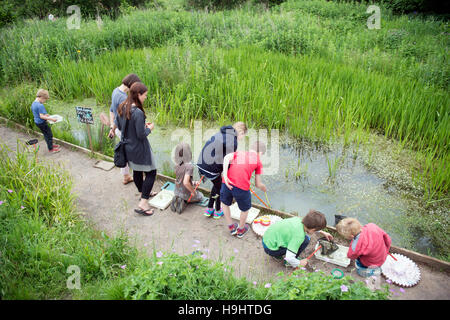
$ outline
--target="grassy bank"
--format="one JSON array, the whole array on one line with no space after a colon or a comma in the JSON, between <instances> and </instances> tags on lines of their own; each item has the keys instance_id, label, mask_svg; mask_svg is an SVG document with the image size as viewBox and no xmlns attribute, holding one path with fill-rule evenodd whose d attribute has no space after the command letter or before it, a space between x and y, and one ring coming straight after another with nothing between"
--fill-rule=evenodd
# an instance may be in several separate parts
<instances>
[{"instance_id":1,"label":"grassy bank","mask_svg":"<svg viewBox=\"0 0 450 320\"><path fill-rule=\"evenodd\" d=\"M13 154L2 144L0 151L1 188L0 193L0 249L2 256L0 263L0 299L285 299L386 299L389 294L388 288L373 293L360 282L354 282L349 276L337 281L324 274L309 274L300 270L291 277L273 279L270 284L252 284L244 278L235 278L229 265L209 260L204 254L184 256L154 251L151 257L133 247L124 233L111 237L92 229L79 215L71 193L72 183L68 174L59 168L51 167L41 161L36 163L34 156L19 145L17 154ZM77 266L80 271L80 289L68 289L68 283L76 284L68 271L70 266ZM348 286L348 291L341 291L341 285Z\"/></svg>"}]
</instances>

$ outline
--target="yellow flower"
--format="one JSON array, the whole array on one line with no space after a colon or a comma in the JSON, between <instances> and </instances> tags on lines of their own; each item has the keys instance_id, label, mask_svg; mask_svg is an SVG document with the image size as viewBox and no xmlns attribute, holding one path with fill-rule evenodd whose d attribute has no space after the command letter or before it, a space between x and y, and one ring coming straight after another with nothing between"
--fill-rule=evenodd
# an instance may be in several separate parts
<instances>
[{"instance_id":1,"label":"yellow flower","mask_svg":"<svg viewBox=\"0 0 450 320\"><path fill-rule=\"evenodd\" d=\"M77 49L77 53L80 53L82 51L78 50Z\"/></svg>"}]
</instances>

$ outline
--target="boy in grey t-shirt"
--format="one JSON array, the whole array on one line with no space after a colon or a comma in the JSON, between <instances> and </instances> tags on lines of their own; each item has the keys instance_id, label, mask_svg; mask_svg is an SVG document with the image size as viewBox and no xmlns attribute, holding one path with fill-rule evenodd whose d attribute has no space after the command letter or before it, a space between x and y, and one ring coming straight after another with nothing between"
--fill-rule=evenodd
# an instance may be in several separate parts
<instances>
[{"instance_id":1,"label":"boy in grey t-shirt","mask_svg":"<svg viewBox=\"0 0 450 320\"><path fill-rule=\"evenodd\" d=\"M136 82L141 82L139 77L135 74L128 74L122 81L121 85L113 90L112 96L112 100L110 110L110 125L111 129L109 135L110 139L117 135L120 140L121 137L121 133L115 125L115 119L117 116L117 109L120 104L124 102L127 98L127 93L132 84ZM127 166L120 169L121 173L123 176L123 184L127 184L134 181L130 173L128 163Z\"/></svg>"}]
</instances>

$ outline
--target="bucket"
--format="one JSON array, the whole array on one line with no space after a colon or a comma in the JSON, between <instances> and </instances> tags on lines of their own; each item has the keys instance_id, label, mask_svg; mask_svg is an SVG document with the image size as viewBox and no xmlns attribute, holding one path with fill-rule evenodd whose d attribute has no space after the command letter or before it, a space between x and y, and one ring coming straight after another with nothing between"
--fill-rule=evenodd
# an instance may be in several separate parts
<instances>
[{"instance_id":1,"label":"bucket","mask_svg":"<svg viewBox=\"0 0 450 320\"><path fill-rule=\"evenodd\" d=\"M335 219L335 226L343 219L348 217L341 215L340 215L334 215Z\"/></svg>"},{"instance_id":2,"label":"bucket","mask_svg":"<svg viewBox=\"0 0 450 320\"><path fill-rule=\"evenodd\" d=\"M360 263L358 259L354 261L356 262L355 263L357 274L361 276L362 277L366 277L377 276L381 275L381 268L379 267L371 268L363 267Z\"/></svg>"}]
</instances>

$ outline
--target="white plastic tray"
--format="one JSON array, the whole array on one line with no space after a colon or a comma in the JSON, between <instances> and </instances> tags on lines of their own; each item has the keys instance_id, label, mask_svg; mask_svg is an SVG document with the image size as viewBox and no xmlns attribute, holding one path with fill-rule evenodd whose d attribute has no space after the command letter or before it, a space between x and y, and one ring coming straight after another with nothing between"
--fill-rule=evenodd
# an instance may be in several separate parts
<instances>
[{"instance_id":1,"label":"white plastic tray","mask_svg":"<svg viewBox=\"0 0 450 320\"><path fill-rule=\"evenodd\" d=\"M269 226L263 226L262 224L253 222L252 227L254 232L260 236L262 237L267 229L272 225L277 222L282 220L282 218L278 216L274 215L265 215L258 218L266 217L271 220Z\"/></svg>"},{"instance_id":2,"label":"white plastic tray","mask_svg":"<svg viewBox=\"0 0 450 320\"><path fill-rule=\"evenodd\" d=\"M346 267L350 264L351 260L347 257L347 253L349 248L338 244L336 245L340 248L338 250L334 252L327 256L328 255L322 255L320 250L315 253L315 257L320 260L334 264L344 267ZM315 251L318 248L319 244L318 242L315 247Z\"/></svg>"},{"instance_id":3,"label":"white plastic tray","mask_svg":"<svg viewBox=\"0 0 450 320\"><path fill-rule=\"evenodd\" d=\"M241 211L239 208L237 203L236 202L230 206L231 219L240 220L240 217ZM248 213L247 220L246 218L246 223L251 224L253 221L258 215L260 211L261 210L251 207Z\"/></svg>"},{"instance_id":4,"label":"white plastic tray","mask_svg":"<svg viewBox=\"0 0 450 320\"><path fill-rule=\"evenodd\" d=\"M58 123L63 121L63 117L59 115L52 115L49 117L53 118L57 120L56 122L50 121L48 121L48 123L53 124Z\"/></svg>"},{"instance_id":5,"label":"white plastic tray","mask_svg":"<svg viewBox=\"0 0 450 320\"><path fill-rule=\"evenodd\" d=\"M169 190L163 189L155 196L150 200L149 199L149 204L152 206L157 208L161 210L165 210L170 204L174 196L174 192Z\"/></svg>"}]
</instances>

